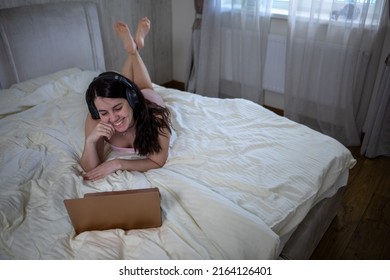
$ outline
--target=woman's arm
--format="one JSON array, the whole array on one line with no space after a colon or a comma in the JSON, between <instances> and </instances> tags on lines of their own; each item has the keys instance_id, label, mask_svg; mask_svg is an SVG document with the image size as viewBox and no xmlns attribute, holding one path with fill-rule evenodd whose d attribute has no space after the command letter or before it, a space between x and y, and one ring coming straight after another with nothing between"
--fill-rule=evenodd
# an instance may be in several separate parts
<instances>
[{"instance_id":1,"label":"woman's arm","mask_svg":"<svg viewBox=\"0 0 390 280\"><path fill-rule=\"evenodd\" d=\"M143 159L134 160L120 159L115 159L108 161L102 163L95 168L91 170L83 175L85 180L92 180L92 181L104 178L106 176L118 170L137 171L141 172L145 172L149 170L163 167L168 157L168 151L169 147L170 135L168 129L164 129L164 134L159 134L159 142L162 148L160 152L149 155L147 158Z\"/></svg>"},{"instance_id":2,"label":"woman's arm","mask_svg":"<svg viewBox=\"0 0 390 280\"><path fill-rule=\"evenodd\" d=\"M144 172L156 168L160 168L164 166L167 160L168 156L169 145L170 139L170 134L168 129L164 129L162 133L159 134L159 139L158 139L161 149L160 153L154 153L150 155L145 159L137 160L118 160L120 165L118 169L124 170L135 171L139 171Z\"/></svg>"},{"instance_id":3,"label":"woman's arm","mask_svg":"<svg viewBox=\"0 0 390 280\"><path fill-rule=\"evenodd\" d=\"M80 162L83 169L88 172L96 167L103 162L104 154L104 136L108 139L112 136L114 132L114 128L110 125L101 123L99 120L94 120L89 113L85 122L85 141L84 148Z\"/></svg>"}]
</instances>

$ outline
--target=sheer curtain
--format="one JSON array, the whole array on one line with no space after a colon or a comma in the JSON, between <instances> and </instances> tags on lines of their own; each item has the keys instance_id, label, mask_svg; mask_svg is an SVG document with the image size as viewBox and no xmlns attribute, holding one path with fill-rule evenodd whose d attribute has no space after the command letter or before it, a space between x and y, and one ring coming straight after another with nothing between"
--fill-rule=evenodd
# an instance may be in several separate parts
<instances>
[{"instance_id":1,"label":"sheer curtain","mask_svg":"<svg viewBox=\"0 0 390 280\"><path fill-rule=\"evenodd\" d=\"M262 103L262 76L268 31L270 22L271 0L248 0L244 1L226 0L204 0L201 29L199 39L199 51L193 62L192 73L187 84L187 89L202 95L213 97L239 97Z\"/></svg>"},{"instance_id":2,"label":"sheer curtain","mask_svg":"<svg viewBox=\"0 0 390 280\"><path fill-rule=\"evenodd\" d=\"M346 145L360 145L360 137L373 89L380 56L380 52L372 52L376 44L382 45L388 15L384 11L385 0L365 0L351 1L329 0L290 0L286 71L285 113L286 117L309 126L335 138Z\"/></svg>"},{"instance_id":3,"label":"sheer curtain","mask_svg":"<svg viewBox=\"0 0 390 280\"><path fill-rule=\"evenodd\" d=\"M190 49L190 55L188 67L186 75L185 90L191 92L195 92L196 88L195 84L197 71L197 66L199 59L199 53L200 35L202 14L203 10L203 6L204 0L194 0L194 5L196 16L192 28L192 33Z\"/></svg>"},{"instance_id":4,"label":"sheer curtain","mask_svg":"<svg viewBox=\"0 0 390 280\"><path fill-rule=\"evenodd\" d=\"M381 78L377 95L373 104L373 108L371 116L368 119L368 127L364 137L361 149L361 154L366 156L372 158L382 155L390 156L390 53L385 62L382 72Z\"/></svg>"}]
</instances>

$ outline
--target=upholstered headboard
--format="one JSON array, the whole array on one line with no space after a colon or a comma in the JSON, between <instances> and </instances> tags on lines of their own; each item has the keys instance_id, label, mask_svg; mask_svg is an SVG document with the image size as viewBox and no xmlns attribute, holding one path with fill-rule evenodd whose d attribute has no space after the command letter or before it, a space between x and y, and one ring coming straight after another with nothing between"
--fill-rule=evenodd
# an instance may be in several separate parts
<instances>
[{"instance_id":1,"label":"upholstered headboard","mask_svg":"<svg viewBox=\"0 0 390 280\"><path fill-rule=\"evenodd\" d=\"M105 65L101 34L96 4L85 2L64 2L62 3L40 4L0 10L0 88L7 88L13 84L68 68L77 67L83 70L89 70L104 71Z\"/></svg>"}]
</instances>

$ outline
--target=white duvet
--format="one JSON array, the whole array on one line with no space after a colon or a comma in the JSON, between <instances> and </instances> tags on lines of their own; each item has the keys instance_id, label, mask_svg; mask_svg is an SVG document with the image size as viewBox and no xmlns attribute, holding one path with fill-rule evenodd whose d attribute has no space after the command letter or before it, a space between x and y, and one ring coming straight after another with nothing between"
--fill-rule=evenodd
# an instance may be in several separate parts
<instances>
[{"instance_id":1,"label":"white duvet","mask_svg":"<svg viewBox=\"0 0 390 280\"><path fill-rule=\"evenodd\" d=\"M79 163L84 141L84 122L87 111L84 94L88 84L98 73L73 69L69 69L55 74L15 85L10 89L0 91L0 258L7 259L273 259L278 257L280 236L295 228L314 204L322 197L332 195L346 180L334 185L338 177L352 167L355 161L347 149L333 139L277 115L252 102L239 99L215 99L156 86L171 112L174 132L168 161L164 167L143 173L120 171L94 183L84 181ZM160 188L163 223L160 228L124 231L119 229L85 232L76 236L63 203L63 199L80 197L89 192L143 188L156 187ZM126 155L111 154L110 157Z\"/></svg>"}]
</instances>

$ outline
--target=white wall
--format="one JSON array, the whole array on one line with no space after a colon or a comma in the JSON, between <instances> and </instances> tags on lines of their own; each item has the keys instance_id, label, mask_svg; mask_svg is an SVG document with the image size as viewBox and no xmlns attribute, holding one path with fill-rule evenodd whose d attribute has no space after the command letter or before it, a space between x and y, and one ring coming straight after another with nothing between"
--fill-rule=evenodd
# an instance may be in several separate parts
<instances>
[{"instance_id":1,"label":"white wall","mask_svg":"<svg viewBox=\"0 0 390 280\"><path fill-rule=\"evenodd\" d=\"M188 63L192 29L192 25L195 18L194 0L172 0L172 27L173 69L173 80L185 83L185 77Z\"/></svg>"}]
</instances>

